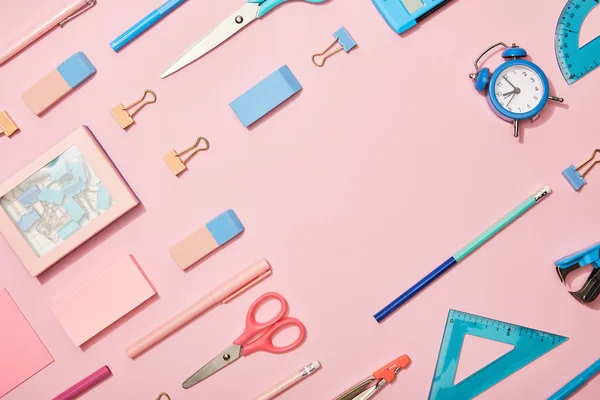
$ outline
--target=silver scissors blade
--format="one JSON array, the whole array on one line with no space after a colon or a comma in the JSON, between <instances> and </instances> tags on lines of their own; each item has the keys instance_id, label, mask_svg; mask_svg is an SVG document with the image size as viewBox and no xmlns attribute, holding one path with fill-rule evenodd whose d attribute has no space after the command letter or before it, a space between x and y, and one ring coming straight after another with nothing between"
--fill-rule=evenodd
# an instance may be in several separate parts
<instances>
[{"instance_id":1,"label":"silver scissors blade","mask_svg":"<svg viewBox=\"0 0 600 400\"><path fill-rule=\"evenodd\" d=\"M238 345L233 344L221 353L211 361L183 382L182 386L184 389L188 389L207 378L218 371L227 366L236 360L241 357L242 347Z\"/></svg>"},{"instance_id":2,"label":"silver scissors blade","mask_svg":"<svg viewBox=\"0 0 600 400\"><path fill-rule=\"evenodd\" d=\"M260 7L260 3L247 3L236 12L227 18L220 24L215 27L185 52L160 76L164 78L176 72L196 60L200 58L227 40L257 18Z\"/></svg>"}]
</instances>

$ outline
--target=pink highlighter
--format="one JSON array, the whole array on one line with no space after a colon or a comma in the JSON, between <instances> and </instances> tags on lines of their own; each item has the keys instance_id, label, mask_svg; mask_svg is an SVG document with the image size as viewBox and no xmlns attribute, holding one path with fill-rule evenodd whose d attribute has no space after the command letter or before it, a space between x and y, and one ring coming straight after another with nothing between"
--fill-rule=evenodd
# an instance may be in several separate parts
<instances>
[{"instance_id":1,"label":"pink highlighter","mask_svg":"<svg viewBox=\"0 0 600 400\"><path fill-rule=\"evenodd\" d=\"M76 398L93 387L103 380L112 375L112 373L108 366L104 366L90 375L84 378L80 381L54 398L53 400L71 400Z\"/></svg>"},{"instance_id":2,"label":"pink highlighter","mask_svg":"<svg viewBox=\"0 0 600 400\"><path fill-rule=\"evenodd\" d=\"M22 94L22 98L32 111L39 116L97 72L94 66L83 52L78 52L66 60L55 69Z\"/></svg>"}]
</instances>

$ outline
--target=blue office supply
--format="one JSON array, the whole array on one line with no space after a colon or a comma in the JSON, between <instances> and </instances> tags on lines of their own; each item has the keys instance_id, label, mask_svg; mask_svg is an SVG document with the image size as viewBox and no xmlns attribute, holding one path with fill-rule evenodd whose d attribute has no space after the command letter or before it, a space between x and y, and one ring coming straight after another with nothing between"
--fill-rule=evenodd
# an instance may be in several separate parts
<instances>
[{"instance_id":1,"label":"blue office supply","mask_svg":"<svg viewBox=\"0 0 600 400\"><path fill-rule=\"evenodd\" d=\"M77 201L71 198L66 201L64 207L69 215L71 216L73 220L78 222L82 217L86 215L84 209L79 205Z\"/></svg>"},{"instance_id":2,"label":"blue office supply","mask_svg":"<svg viewBox=\"0 0 600 400\"><path fill-rule=\"evenodd\" d=\"M81 227L78 222L74 221L71 221L60 230L59 230L58 234L61 239L64 240L68 239L71 235L78 231Z\"/></svg>"},{"instance_id":3,"label":"blue office supply","mask_svg":"<svg viewBox=\"0 0 600 400\"><path fill-rule=\"evenodd\" d=\"M397 33L402 33L415 26L420 21L448 2L448 0L373 0L374 4L389 26Z\"/></svg>"},{"instance_id":4,"label":"blue office supply","mask_svg":"<svg viewBox=\"0 0 600 400\"><path fill-rule=\"evenodd\" d=\"M600 359L591 365L585 370L574 378L558 391L550 397L549 396L548 400L565 400L578 389L600 372Z\"/></svg>"},{"instance_id":5,"label":"blue office supply","mask_svg":"<svg viewBox=\"0 0 600 400\"><path fill-rule=\"evenodd\" d=\"M561 13L556 27L555 36L555 47L556 57L563 76L568 84L572 84L586 75L600 65L600 36L599 36L587 43L580 43L580 34L583 22L594 8L600 4L598 0L569 0Z\"/></svg>"},{"instance_id":6,"label":"blue office supply","mask_svg":"<svg viewBox=\"0 0 600 400\"><path fill-rule=\"evenodd\" d=\"M356 47L356 43L349 33L345 27L342 27L334 33L335 40L327 49L320 53L312 55L312 61L315 65L319 67L323 67L325 63L328 58L343 50L347 53L355 47ZM338 43L338 48L332 51L330 50ZM322 61L317 61L320 57Z\"/></svg>"},{"instance_id":7,"label":"blue office supply","mask_svg":"<svg viewBox=\"0 0 600 400\"><path fill-rule=\"evenodd\" d=\"M588 265L592 265L593 269L582 288L577 291L569 291L570 294L582 303L589 303L595 300L600 292L600 242L577 252L573 253L555 261L556 270L559 276L560 280L564 283L568 275L572 272Z\"/></svg>"},{"instance_id":8,"label":"blue office supply","mask_svg":"<svg viewBox=\"0 0 600 400\"><path fill-rule=\"evenodd\" d=\"M62 190L65 196L70 197L71 197L78 194L85 188L85 184L79 180L77 179L78 180L73 180L63 187Z\"/></svg>"},{"instance_id":9,"label":"blue office supply","mask_svg":"<svg viewBox=\"0 0 600 400\"><path fill-rule=\"evenodd\" d=\"M97 196L97 205L98 209L105 209L103 210L109 209L112 203L112 199L110 194L104 185L100 185L99 190Z\"/></svg>"},{"instance_id":10,"label":"blue office supply","mask_svg":"<svg viewBox=\"0 0 600 400\"><path fill-rule=\"evenodd\" d=\"M67 164L62 161L60 161L54 165L51 169L51 176L53 180L57 181L59 180L69 173L70 171Z\"/></svg>"},{"instance_id":11,"label":"blue office supply","mask_svg":"<svg viewBox=\"0 0 600 400\"><path fill-rule=\"evenodd\" d=\"M593 150L593 152L591 157L583 163L577 167L575 167L572 165L563 171L562 174L574 190L578 191L581 187L587 183L585 177L592 169L596 165L600 162L599 161L592 162L596 154L600 153L600 149ZM580 170L587 166L589 166L584 171L580 172Z\"/></svg>"},{"instance_id":12,"label":"blue office supply","mask_svg":"<svg viewBox=\"0 0 600 400\"><path fill-rule=\"evenodd\" d=\"M154 10L149 14L126 31L110 43L111 48L116 52L121 49L139 36L154 25L163 18L187 0L169 0L157 9Z\"/></svg>"},{"instance_id":13,"label":"blue office supply","mask_svg":"<svg viewBox=\"0 0 600 400\"><path fill-rule=\"evenodd\" d=\"M86 55L82 52L78 52L70 57L57 67L59 73L72 90L77 87L91 76L96 73L96 69Z\"/></svg>"},{"instance_id":14,"label":"blue office supply","mask_svg":"<svg viewBox=\"0 0 600 400\"><path fill-rule=\"evenodd\" d=\"M58 205L61 205L64 199L64 194L62 191L58 190L50 189L46 188L42 188L40 192L39 199L46 202L50 202L54 203Z\"/></svg>"},{"instance_id":15,"label":"blue office supply","mask_svg":"<svg viewBox=\"0 0 600 400\"><path fill-rule=\"evenodd\" d=\"M221 246L244 231L244 226L236 214L231 208L207 223L206 226L212 236L216 242L218 246Z\"/></svg>"},{"instance_id":16,"label":"blue office supply","mask_svg":"<svg viewBox=\"0 0 600 400\"><path fill-rule=\"evenodd\" d=\"M25 207L27 207L39 200L38 199L40 194L40 189L36 186L32 186L20 196L19 196L17 200Z\"/></svg>"},{"instance_id":17,"label":"blue office supply","mask_svg":"<svg viewBox=\"0 0 600 400\"><path fill-rule=\"evenodd\" d=\"M28 213L22 217L20 222L18 223L18 227L21 232L25 232L31 228L40 218L39 214L34 210L30 209Z\"/></svg>"},{"instance_id":18,"label":"blue office supply","mask_svg":"<svg viewBox=\"0 0 600 400\"><path fill-rule=\"evenodd\" d=\"M245 127L249 126L271 111L303 88L287 65L285 65L254 86L245 93L229 104Z\"/></svg>"},{"instance_id":19,"label":"blue office supply","mask_svg":"<svg viewBox=\"0 0 600 400\"><path fill-rule=\"evenodd\" d=\"M72 161L70 164L71 169L72 173L74 179L77 179L83 183L87 183L87 178L85 170L85 168L82 162L77 160L78 161Z\"/></svg>"},{"instance_id":20,"label":"blue office supply","mask_svg":"<svg viewBox=\"0 0 600 400\"><path fill-rule=\"evenodd\" d=\"M432 383L429 395L429 400L445 400L472 399L566 341L566 337L458 311L450 309L448 316ZM454 384L459 359L465 335L470 335L503 343L513 345L514 348L461 381Z\"/></svg>"},{"instance_id":21,"label":"blue office supply","mask_svg":"<svg viewBox=\"0 0 600 400\"><path fill-rule=\"evenodd\" d=\"M374 316L377 322L381 322L393 312L442 275L448 270L466 257L486 242L520 216L532 207L537 204L551 192L550 187L546 187L534 195L528 198L514 209L477 237L461 249L435 269L376 314Z\"/></svg>"},{"instance_id":22,"label":"blue office supply","mask_svg":"<svg viewBox=\"0 0 600 400\"><path fill-rule=\"evenodd\" d=\"M550 88L546 75L539 66L523 58L527 56L527 52L514 43L510 46L501 41L491 46L481 53L474 62L475 72L469 75L477 91L486 94L489 107L498 117L513 124L514 137L519 137L519 127L520 121L536 118L549 100L562 103L564 99L550 95ZM503 48L502 56L505 60L492 74L487 67L480 68L479 63L484 56L496 48Z\"/></svg>"}]
</instances>

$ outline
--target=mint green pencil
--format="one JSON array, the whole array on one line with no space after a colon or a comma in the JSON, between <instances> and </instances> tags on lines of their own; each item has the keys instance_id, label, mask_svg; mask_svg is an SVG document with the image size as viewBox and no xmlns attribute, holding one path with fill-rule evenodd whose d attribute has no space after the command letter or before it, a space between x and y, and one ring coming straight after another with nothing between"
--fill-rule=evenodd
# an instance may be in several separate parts
<instances>
[{"instance_id":1,"label":"mint green pencil","mask_svg":"<svg viewBox=\"0 0 600 400\"><path fill-rule=\"evenodd\" d=\"M377 322L381 322L393 312L404 304L420 291L430 284L448 270L478 248L496 234L532 207L541 201L545 197L551 193L550 187L546 187L527 199L513 210L461 249L422 279L376 314L374 316Z\"/></svg>"}]
</instances>

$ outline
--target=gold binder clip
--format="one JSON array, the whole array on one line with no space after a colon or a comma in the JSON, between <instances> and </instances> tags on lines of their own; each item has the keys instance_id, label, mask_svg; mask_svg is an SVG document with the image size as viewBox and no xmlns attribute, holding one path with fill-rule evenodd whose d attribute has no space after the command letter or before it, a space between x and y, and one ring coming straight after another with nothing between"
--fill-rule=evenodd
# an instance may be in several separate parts
<instances>
[{"instance_id":1,"label":"gold binder clip","mask_svg":"<svg viewBox=\"0 0 600 400\"><path fill-rule=\"evenodd\" d=\"M154 91L147 89L142 97L130 105L126 107L121 104L115 107L111 110L111 114L123 129L127 128L134 123L133 115L134 117L142 108L149 104L156 102L157 98L156 94ZM142 103L142 102L149 93L153 98ZM128 111L137 105L140 105L132 112Z\"/></svg>"},{"instance_id":2,"label":"gold binder clip","mask_svg":"<svg viewBox=\"0 0 600 400\"><path fill-rule=\"evenodd\" d=\"M156 400L161 400L164 396L167 400L171 400L170 396L166 393L165 392L161 392L157 398Z\"/></svg>"},{"instance_id":3,"label":"gold binder clip","mask_svg":"<svg viewBox=\"0 0 600 400\"><path fill-rule=\"evenodd\" d=\"M0 136L5 134L8 138L15 133L20 129L14 121L7 112L0 112Z\"/></svg>"},{"instance_id":4,"label":"gold binder clip","mask_svg":"<svg viewBox=\"0 0 600 400\"><path fill-rule=\"evenodd\" d=\"M195 143L195 144L184 150L180 152L173 150L166 154L163 158L173 173L177 176L182 172L187 169L185 164L197 153L201 151L205 151L209 150L210 146L209 140L203 137L199 137ZM184 161L180 157L193 150L193 151ZM197 148L203 140L205 143L205 148Z\"/></svg>"}]
</instances>

